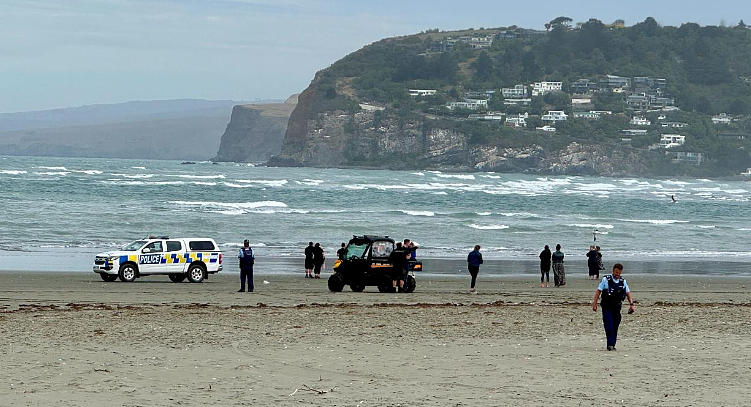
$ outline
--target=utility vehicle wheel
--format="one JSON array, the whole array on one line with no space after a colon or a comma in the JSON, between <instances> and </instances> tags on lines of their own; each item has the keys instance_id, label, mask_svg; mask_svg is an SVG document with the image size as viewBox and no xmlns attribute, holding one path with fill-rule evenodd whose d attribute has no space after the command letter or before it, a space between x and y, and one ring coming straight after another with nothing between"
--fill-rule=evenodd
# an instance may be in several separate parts
<instances>
[{"instance_id":1,"label":"utility vehicle wheel","mask_svg":"<svg viewBox=\"0 0 751 407\"><path fill-rule=\"evenodd\" d=\"M403 291L404 292L408 293L412 293L416 288L416 281L414 277L412 276L407 276L407 277L404 284Z\"/></svg>"},{"instance_id":2,"label":"utility vehicle wheel","mask_svg":"<svg viewBox=\"0 0 751 407\"><path fill-rule=\"evenodd\" d=\"M101 273L99 274L102 280L106 282L114 282L118 277L118 275L109 274L103 273Z\"/></svg>"},{"instance_id":3,"label":"utility vehicle wheel","mask_svg":"<svg viewBox=\"0 0 751 407\"><path fill-rule=\"evenodd\" d=\"M186 276L185 274L169 274L169 278L172 282L177 283L183 282L185 280Z\"/></svg>"},{"instance_id":4,"label":"utility vehicle wheel","mask_svg":"<svg viewBox=\"0 0 751 407\"><path fill-rule=\"evenodd\" d=\"M350 289L354 292L360 292L364 291L365 287L365 284L361 282L353 282L351 283L350 284Z\"/></svg>"},{"instance_id":5,"label":"utility vehicle wheel","mask_svg":"<svg viewBox=\"0 0 751 407\"><path fill-rule=\"evenodd\" d=\"M328 282L328 287L330 291L335 292L340 292L343 290L344 284L343 280L336 274L334 274L329 277Z\"/></svg>"},{"instance_id":6,"label":"utility vehicle wheel","mask_svg":"<svg viewBox=\"0 0 751 407\"><path fill-rule=\"evenodd\" d=\"M128 263L120 266L118 275L120 280L124 282L132 282L136 279L137 275L137 271L136 266L131 263Z\"/></svg>"},{"instance_id":7,"label":"utility vehicle wheel","mask_svg":"<svg viewBox=\"0 0 751 407\"><path fill-rule=\"evenodd\" d=\"M193 283L200 283L204 280L205 276L205 272L202 266L198 264L194 264L189 267L188 272L188 280Z\"/></svg>"}]
</instances>

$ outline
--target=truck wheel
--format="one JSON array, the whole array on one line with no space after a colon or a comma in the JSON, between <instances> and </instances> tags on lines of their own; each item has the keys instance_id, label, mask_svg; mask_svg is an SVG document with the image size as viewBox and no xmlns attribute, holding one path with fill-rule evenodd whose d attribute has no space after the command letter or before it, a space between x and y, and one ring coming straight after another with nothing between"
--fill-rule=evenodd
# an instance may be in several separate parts
<instances>
[{"instance_id":1,"label":"truck wheel","mask_svg":"<svg viewBox=\"0 0 751 407\"><path fill-rule=\"evenodd\" d=\"M350 289L354 292L360 292L364 291L365 287L365 284L361 282L357 281L359 282L354 282L350 283Z\"/></svg>"},{"instance_id":2,"label":"truck wheel","mask_svg":"<svg viewBox=\"0 0 751 407\"><path fill-rule=\"evenodd\" d=\"M185 274L169 274L169 278L172 282L177 283L183 282L185 280L186 276Z\"/></svg>"},{"instance_id":3,"label":"truck wheel","mask_svg":"<svg viewBox=\"0 0 751 407\"><path fill-rule=\"evenodd\" d=\"M137 270L135 265L131 263L127 263L120 266L118 275L120 280L124 282L133 282L137 277Z\"/></svg>"},{"instance_id":4,"label":"truck wheel","mask_svg":"<svg viewBox=\"0 0 751 407\"><path fill-rule=\"evenodd\" d=\"M414 277L412 276L407 276L407 277L404 284L403 291L407 293L412 293L416 288L416 281Z\"/></svg>"},{"instance_id":5,"label":"truck wheel","mask_svg":"<svg viewBox=\"0 0 751 407\"><path fill-rule=\"evenodd\" d=\"M118 275L109 274L103 273L101 273L99 274L102 280L106 282L114 282L118 277Z\"/></svg>"},{"instance_id":6,"label":"truck wheel","mask_svg":"<svg viewBox=\"0 0 751 407\"><path fill-rule=\"evenodd\" d=\"M202 266L198 264L194 264L189 267L188 272L188 280L193 283L200 283L204 280L205 274L204 270Z\"/></svg>"},{"instance_id":7,"label":"truck wheel","mask_svg":"<svg viewBox=\"0 0 751 407\"><path fill-rule=\"evenodd\" d=\"M344 284L343 280L342 280L338 274L334 274L329 277L328 282L328 287L331 292L340 292L343 290Z\"/></svg>"}]
</instances>

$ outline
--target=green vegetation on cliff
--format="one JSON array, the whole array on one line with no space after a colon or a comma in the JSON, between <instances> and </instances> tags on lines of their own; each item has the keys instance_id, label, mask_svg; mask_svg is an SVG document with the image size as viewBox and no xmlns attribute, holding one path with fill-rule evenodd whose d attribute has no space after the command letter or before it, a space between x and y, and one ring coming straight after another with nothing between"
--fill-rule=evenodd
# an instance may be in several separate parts
<instances>
[{"instance_id":1,"label":"green vegetation on cliff","mask_svg":"<svg viewBox=\"0 0 751 407\"><path fill-rule=\"evenodd\" d=\"M686 135L685 144L671 150L659 150L661 159L654 160L654 175L733 175L751 166L751 31L741 23L735 27L700 26L689 22L678 27L660 26L652 17L630 27L617 23L607 25L595 19L574 25L569 18L561 17L550 22L544 32L513 27L447 32L433 30L415 35L381 40L345 57L318 74L312 85L319 95L314 110L318 113L338 110L354 114L363 102L385 109L381 115L406 120L422 119L426 128L439 126L467 134L469 145L493 145L513 147L538 143L549 149L563 148L571 140L609 145L614 148L655 149L664 133ZM533 96L530 91L528 102L513 104L501 95L501 89L522 85L527 89L533 82L561 82L561 90ZM671 162L674 151L703 153L705 159L698 167ZM636 107L627 100L630 94L664 101L660 107ZM520 114L527 114L526 129L510 128L500 118ZM544 114L551 110L565 112L569 117L566 121L544 122ZM607 74L629 80L626 87L602 85ZM609 112L594 120L573 116L576 110ZM573 85L584 79L595 85L590 91L574 91ZM466 106L460 101L485 98L488 106ZM590 99L585 110L573 104L573 95ZM496 119L485 121L470 115L495 111ZM725 112L732 120L720 123L711 121L712 116ZM409 89L435 90L435 95L410 95ZM546 124L556 127L552 135L534 131ZM645 87L635 85L640 78L655 82ZM687 125L677 130L665 123L681 122ZM635 125L634 118L646 118L650 124ZM647 130L624 137L623 130Z\"/></svg>"}]
</instances>

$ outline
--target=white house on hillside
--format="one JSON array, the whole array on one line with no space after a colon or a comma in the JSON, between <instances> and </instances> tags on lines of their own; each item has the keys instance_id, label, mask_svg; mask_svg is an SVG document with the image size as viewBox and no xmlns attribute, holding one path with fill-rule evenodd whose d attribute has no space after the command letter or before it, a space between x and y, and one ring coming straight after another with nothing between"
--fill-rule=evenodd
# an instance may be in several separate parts
<instances>
[{"instance_id":1,"label":"white house on hillside","mask_svg":"<svg viewBox=\"0 0 751 407\"><path fill-rule=\"evenodd\" d=\"M647 126L651 125L651 121L644 117L639 117L635 116L630 120L630 124L632 125L641 126Z\"/></svg>"},{"instance_id":2,"label":"white house on hillside","mask_svg":"<svg viewBox=\"0 0 751 407\"><path fill-rule=\"evenodd\" d=\"M487 109L488 103L488 99L466 99L462 102L452 102L446 107L451 110L460 109L474 110L483 109Z\"/></svg>"},{"instance_id":3,"label":"white house on hillside","mask_svg":"<svg viewBox=\"0 0 751 407\"><path fill-rule=\"evenodd\" d=\"M711 119L714 125L715 124L731 124L733 120L731 116L730 116L725 113L719 113L721 114L712 117Z\"/></svg>"},{"instance_id":4,"label":"white house on hillside","mask_svg":"<svg viewBox=\"0 0 751 407\"><path fill-rule=\"evenodd\" d=\"M686 136L682 135L672 134L662 134L660 141L660 146L667 149L669 148L676 147L683 145L685 141Z\"/></svg>"},{"instance_id":5,"label":"white house on hillside","mask_svg":"<svg viewBox=\"0 0 751 407\"><path fill-rule=\"evenodd\" d=\"M502 88L501 91L503 98L526 98L528 95L528 90L526 86L522 84L518 84L511 88Z\"/></svg>"},{"instance_id":6,"label":"white house on hillside","mask_svg":"<svg viewBox=\"0 0 751 407\"><path fill-rule=\"evenodd\" d=\"M562 82L547 82L537 82L532 84L532 96L540 96L551 92L562 91Z\"/></svg>"},{"instance_id":7,"label":"white house on hillside","mask_svg":"<svg viewBox=\"0 0 751 407\"><path fill-rule=\"evenodd\" d=\"M431 96L436 94L437 90L431 89L409 89L409 92L410 96L414 97L419 96Z\"/></svg>"},{"instance_id":8,"label":"white house on hillside","mask_svg":"<svg viewBox=\"0 0 751 407\"><path fill-rule=\"evenodd\" d=\"M541 115L541 120L554 122L567 120L568 116L564 111L549 111L548 113L542 116Z\"/></svg>"}]
</instances>

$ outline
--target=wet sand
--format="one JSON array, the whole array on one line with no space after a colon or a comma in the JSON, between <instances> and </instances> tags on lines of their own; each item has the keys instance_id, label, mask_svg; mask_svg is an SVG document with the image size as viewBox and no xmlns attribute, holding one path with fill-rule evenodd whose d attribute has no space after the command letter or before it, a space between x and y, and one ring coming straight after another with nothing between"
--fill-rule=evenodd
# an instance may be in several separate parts
<instances>
[{"instance_id":1,"label":"wet sand","mask_svg":"<svg viewBox=\"0 0 751 407\"><path fill-rule=\"evenodd\" d=\"M479 276L478 295L468 295L469 277L419 276L417 291L412 294L380 294L371 286L363 293L329 293L325 281L286 275L257 275L255 293L237 293L237 274L216 275L203 284L172 283L164 276L151 276L132 283L105 283L92 273L0 272L0 378L0 404L9 406L90 405L138 406L210 405L435 406L619 405L638 406L746 406L751 398L751 325L750 277L661 277L625 274L639 304L636 314L623 316L617 352L606 352L600 314L592 311L590 303L597 283L570 273L566 287L541 289L535 276Z\"/></svg>"}]
</instances>

